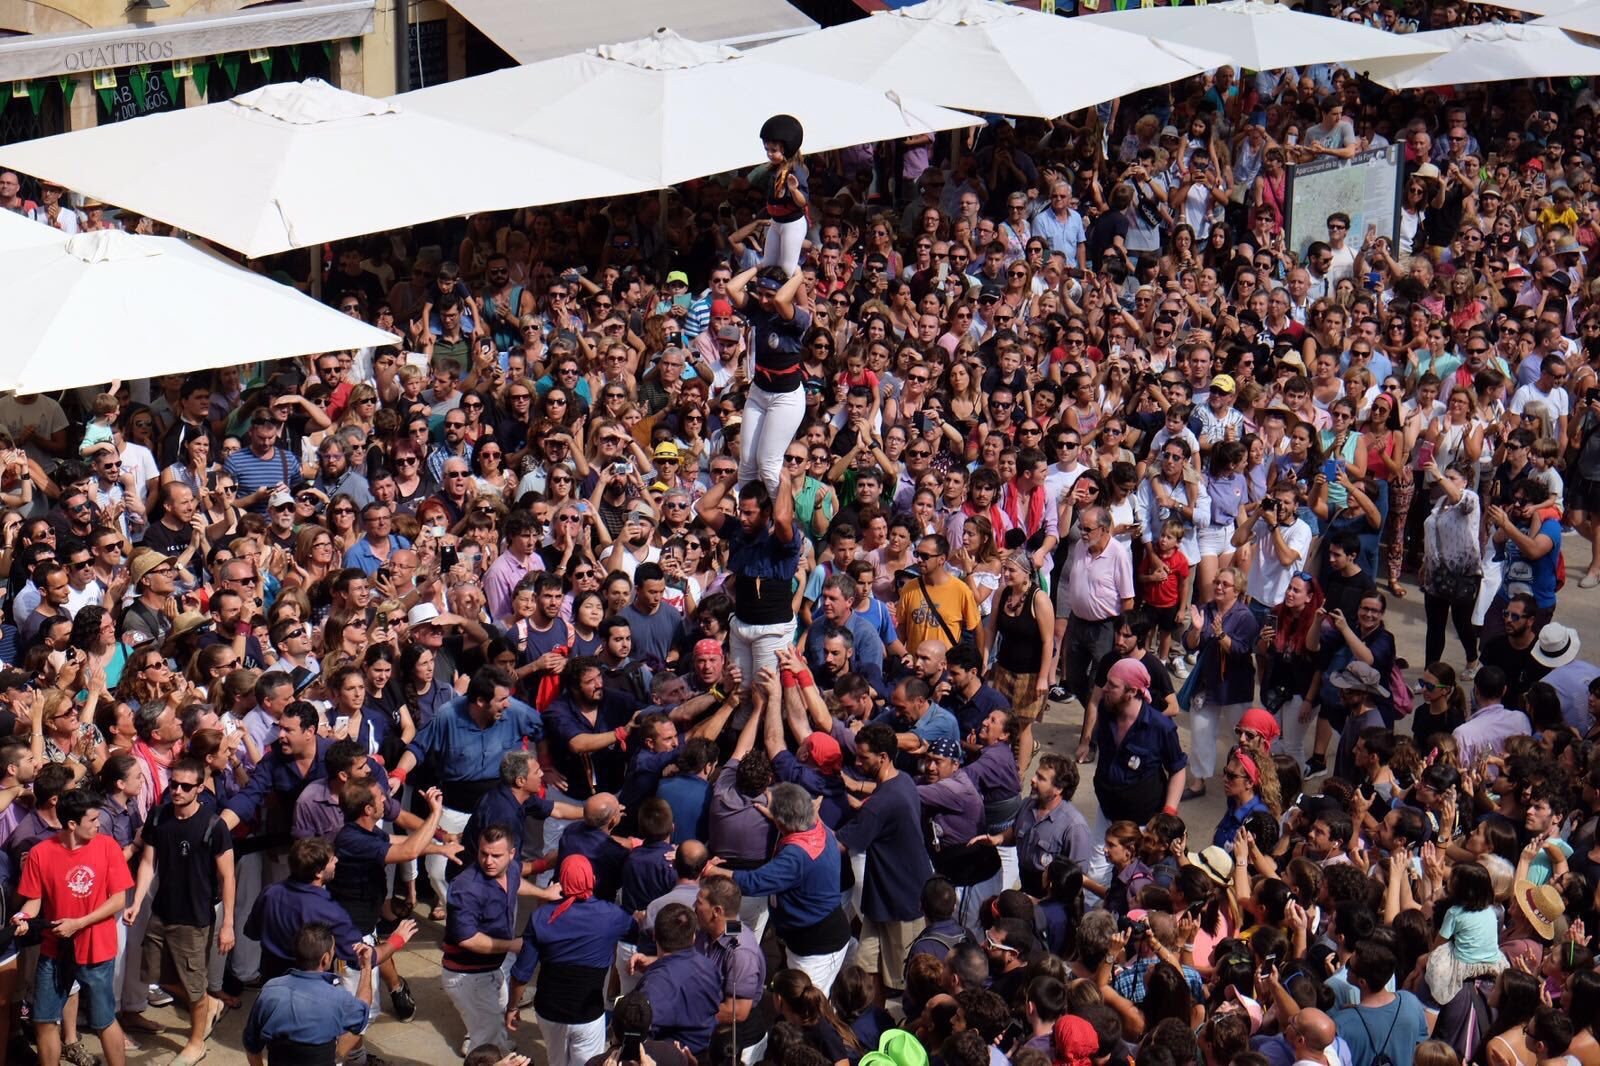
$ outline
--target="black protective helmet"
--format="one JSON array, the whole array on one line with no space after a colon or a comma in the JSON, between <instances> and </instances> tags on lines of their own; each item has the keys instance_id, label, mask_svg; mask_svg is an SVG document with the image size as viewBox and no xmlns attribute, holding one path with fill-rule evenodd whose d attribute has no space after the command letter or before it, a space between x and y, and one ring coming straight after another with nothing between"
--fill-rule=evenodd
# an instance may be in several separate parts
<instances>
[{"instance_id":1,"label":"black protective helmet","mask_svg":"<svg viewBox=\"0 0 1600 1066\"><path fill-rule=\"evenodd\" d=\"M803 139L803 128L799 120L788 114L779 114L771 117L763 125L760 131L760 137L765 142L774 142L780 145L786 158L793 159L800 151Z\"/></svg>"}]
</instances>

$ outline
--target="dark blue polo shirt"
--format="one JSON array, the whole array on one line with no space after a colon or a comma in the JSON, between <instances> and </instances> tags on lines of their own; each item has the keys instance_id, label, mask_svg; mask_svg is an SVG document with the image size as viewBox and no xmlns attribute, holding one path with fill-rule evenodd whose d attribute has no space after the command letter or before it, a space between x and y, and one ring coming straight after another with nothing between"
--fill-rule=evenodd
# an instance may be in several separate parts
<instances>
[{"instance_id":1,"label":"dark blue polo shirt","mask_svg":"<svg viewBox=\"0 0 1600 1066\"><path fill-rule=\"evenodd\" d=\"M313 1047L334 1043L343 1033L360 1033L366 1029L372 1009L341 987L337 977L330 973L293 970L284 976L270 980L263 987L249 1014L242 1040L245 1051L262 1055L269 1043L282 1041Z\"/></svg>"},{"instance_id":2,"label":"dark blue polo shirt","mask_svg":"<svg viewBox=\"0 0 1600 1066\"><path fill-rule=\"evenodd\" d=\"M599 900L614 901L622 883L622 872L629 850L617 842L603 829L580 823L569 826L562 835L558 850L558 863L575 854L582 855L589 859L594 872L595 881L594 896Z\"/></svg>"},{"instance_id":3,"label":"dark blue polo shirt","mask_svg":"<svg viewBox=\"0 0 1600 1066\"><path fill-rule=\"evenodd\" d=\"M512 980L520 984L526 984L541 963L583 967L605 971L612 964L616 944L624 935L637 935L638 926L632 915L613 904L595 899L584 899L576 902L552 922L551 917L559 903L543 903L532 915L524 932L524 942L511 971Z\"/></svg>"},{"instance_id":4,"label":"dark blue polo shirt","mask_svg":"<svg viewBox=\"0 0 1600 1066\"><path fill-rule=\"evenodd\" d=\"M348 964L355 961L354 946L364 935L353 925L345 908L333 899L326 888L290 880L268 884L257 898L244 926L244 935L259 942L263 950L288 964L294 960L294 943L300 929L309 923L320 922L330 926L337 956Z\"/></svg>"},{"instance_id":5,"label":"dark blue polo shirt","mask_svg":"<svg viewBox=\"0 0 1600 1066\"><path fill-rule=\"evenodd\" d=\"M696 951L692 947L660 957L645 971L639 987L652 1005L652 1032L658 1039L679 1041L698 1056L703 1055L709 1048L716 1023L716 1013L722 1001L722 975L716 963L709 957Z\"/></svg>"},{"instance_id":6,"label":"dark blue polo shirt","mask_svg":"<svg viewBox=\"0 0 1600 1066\"><path fill-rule=\"evenodd\" d=\"M659 752L644 749L636 751L629 756L623 783L617 795L620 803L630 810L636 810L638 805L655 794L662 778L662 771L676 760L680 750L676 748Z\"/></svg>"},{"instance_id":7,"label":"dark blue polo shirt","mask_svg":"<svg viewBox=\"0 0 1600 1066\"><path fill-rule=\"evenodd\" d=\"M631 722L634 710L623 697L608 692L602 696L595 722L591 724L570 697L562 696L553 701L544 714L544 723L549 735L549 752L556 768L567 780L566 793L581 801L598 792L619 790L623 780L627 758L620 746L608 747L584 756L573 752L569 743L573 737L587 734L608 733Z\"/></svg>"},{"instance_id":8,"label":"dark blue polo shirt","mask_svg":"<svg viewBox=\"0 0 1600 1066\"><path fill-rule=\"evenodd\" d=\"M333 742L330 738L318 738L315 757L308 771L302 775L294 758L283 754L281 747L275 744L256 766L244 788L227 802L226 809L232 811L242 822L257 820L263 803L271 796L277 796L286 812L291 813L301 792L308 783L326 778L324 759Z\"/></svg>"},{"instance_id":9,"label":"dark blue polo shirt","mask_svg":"<svg viewBox=\"0 0 1600 1066\"><path fill-rule=\"evenodd\" d=\"M674 849L670 841L642 844L628 852L622 867L619 903L626 911L633 912L644 910L649 903L673 888L677 881L677 874L668 855Z\"/></svg>"},{"instance_id":10,"label":"dark blue polo shirt","mask_svg":"<svg viewBox=\"0 0 1600 1066\"><path fill-rule=\"evenodd\" d=\"M517 892L520 876L511 868L499 879L490 879L475 863L450 883L445 932L442 944L443 968L450 972L477 973L498 970L505 958L505 952L481 953L465 950L458 946L480 932L497 939L508 940L515 937Z\"/></svg>"},{"instance_id":11,"label":"dark blue polo shirt","mask_svg":"<svg viewBox=\"0 0 1600 1066\"><path fill-rule=\"evenodd\" d=\"M1096 774L1097 788L1103 782L1111 789L1125 788L1143 779L1160 768L1169 777L1187 767L1187 755L1183 750L1174 721L1146 701L1138 716L1118 745L1113 728L1115 715L1102 712L1097 722L1095 740L1102 754L1100 758L1101 771Z\"/></svg>"},{"instance_id":12,"label":"dark blue polo shirt","mask_svg":"<svg viewBox=\"0 0 1600 1066\"><path fill-rule=\"evenodd\" d=\"M502 784L485 794L478 803L460 837L463 846L461 854L462 863L475 864L479 836L485 827L498 824L510 829L514 853L518 855L520 861L532 861L540 856L539 842L535 842L531 851L524 848L524 821L526 817L547 818L553 813L554 801L533 795L524 803L519 803L510 787Z\"/></svg>"},{"instance_id":13,"label":"dark blue polo shirt","mask_svg":"<svg viewBox=\"0 0 1600 1066\"><path fill-rule=\"evenodd\" d=\"M386 861L391 842L389 834L380 825L369 831L355 822L347 822L334 839L334 848L339 860L329 889L332 896L349 913L352 923L365 933L375 930L380 917L379 910L387 895Z\"/></svg>"},{"instance_id":14,"label":"dark blue polo shirt","mask_svg":"<svg viewBox=\"0 0 1600 1066\"><path fill-rule=\"evenodd\" d=\"M993 710L1011 710L1011 705L1005 696L987 684L981 684L970 700L958 693L953 687L944 699L939 702L956 716L963 739L975 730Z\"/></svg>"},{"instance_id":15,"label":"dark blue polo shirt","mask_svg":"<svg viewBox=\"0 0 1600 1066\"><path fill-rule=\"evenodd\" d=\"M656 795L666 801L673 812L674 826L671 840L675 845L691 839L707 840L709 829L708 822L711 786L709 781L697 775L680 774L663 778L657 788Z\"/></svg>"},{"instance_id":16,"label":"dark blue polo shirt","mask_svg":"<svg viewBox=\"0 0 1600 1066\"><path fill-rule=\"evenodd\" d=\"M773 762L773 769L779 781L801 785L810 795L823 797L818 817L831 829L837 829L850 810L841 778L837 775L825 775L813 766L804 763L791 752L786 750L778 753Z\"/></svg>"}]
</instances>

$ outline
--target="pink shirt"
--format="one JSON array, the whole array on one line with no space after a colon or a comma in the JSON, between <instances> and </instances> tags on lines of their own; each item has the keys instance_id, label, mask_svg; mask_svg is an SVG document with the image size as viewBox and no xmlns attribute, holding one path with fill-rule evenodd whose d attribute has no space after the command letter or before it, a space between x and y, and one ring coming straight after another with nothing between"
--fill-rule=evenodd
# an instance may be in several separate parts
<instances>
[{"instance_id":1,"label":"pink shirt","mask_svg":"<svg viewBox=\"0 0 1600 1066\"><path fill-rule=\"evenodd\" d=\"M1071 549L1067 570L1070 580L1066 593L1066 603L1072 615L1080 619L1097 621L1110 618L1123 612L1122 601L1133 598L1134 590L1131 554L1127 546L1113 538L1099 555L1091 554L1086 541L1080 539Z\"/></svg>"}]
</instances>

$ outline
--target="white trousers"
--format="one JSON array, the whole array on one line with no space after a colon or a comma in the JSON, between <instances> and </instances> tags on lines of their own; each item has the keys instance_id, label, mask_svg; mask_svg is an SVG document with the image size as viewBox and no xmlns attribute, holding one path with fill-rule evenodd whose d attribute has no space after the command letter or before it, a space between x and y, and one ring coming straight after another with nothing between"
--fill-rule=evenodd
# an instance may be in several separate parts
<instances>
[{"instance_id":1,"label":"white trousers","mask_svg":"<svg viewBox=\"0 0 1600 1066\"><path fill-rule=\"evenodd\" d=\"M1222 736L1231 749L1234 730L1243 714L1251 706L1248 702L1222 705L1208 699L1202 701L1199 709L1191 711L1191 760L1194 776L1207 780L1215 775L1217 767L1217 746L1220 724L1225 723L1226 733Z\"/></svg>"},{"instance_id":2,"label":"white trousers","mask_svg":"<svg viewBox=\"0 0 1600 1066\"><path fill-rule=\"evenodd\" d=\"M606 1043L604 1015L589 1022L577 1024L569 1024L550 1021L538 1015L536 1010L535 1015L547 1048L548 1066L582 1066L591 1058L602 1053L605 1049Z\"/></svg>"},{"instance_id":3,"label":"white trousers","mask_svg":"<svg viewBox=\"0 0 1600 1066\"><path fill-rule=\"evenodd\" d=\"M755 941L759 943L763 937L770 914L769 897L755 896L742 899L740 911L740 919L743 925L752 932Z\"/></svg>"},{"instance_id":4,"label":"white trousers","mask_svg":"<svg viewBox=\"0 0 1600 1066\"><path fill-rule=\"evenodd\" d=\"M264 875L267 853L258 851L238 857L235 867L236 888L235 911L235 946L231 954L235 975L243 982L249 983L257 979L260 973L261 948L259 942L244 935L243 929L266 880Z\"/></svg>"},{"instance_id":5,"label":"white trousers","mask_svg":"<svg viewBox=\"0 0 1600 1066\"><path fill-rule=\"evenodd\" d=\"M804 389L798 387L786 392L772 393L754 384L749 391L743 417L738 482L741 486L759 478L775 498L783 468L783 458L788 445L794 440L805 415Z\"/></svg>"},{"instance_id":6,"label":"white trousers","mask_svg":"<svg viewBox=\"0 0 1600 1066\"><path fill-rule=\"evenodd\" d=\"M1309 749L1308 739L1313 739L1317 717L1313 711L1307 721L1301 722L1301 716L1307 709L1306 701L1301 696L1295 696L1285 702L1280 709L1281 736L1273 746L1274 754L1284 754L1292 758L1303 768Z\"/></svg>"},{"instance_id":7,"label":"white trousers","mask_svg":"<svg viewBox=\"0 0 1600 1066\"><path fill-rule=\"evenodd\" d=\"M850 943L834 952L816 955L798 955L786 948L785 955L787 967L805 972L813 984L827 996L831 991L831 987L845 964L846 957L850 949Z\"/></svg>"},{"instance_id":8,"label":"white trousers","mask_svg":"<svg viewBox=\"0 0 1600 1066\"><path fill-rule=\"evenodd\" d=\"M429 855L424 858L424 868L440 904L446 903L448 896L448 883L446 877L447 857L443 855ZM460 834L470 819L470 813L457 811L446 807L442 813L439 824L441 830L455 834Z\"/></svg>"},{"instance_id":9,"label":"white trousers","mask_svg":"<svg viewBox=\"0 0 1600 1066\"><path fill-rule=\"evenodd\" d=\"M789 222L775 223L766 228L761 266L782 266L788 276L792 277L798 269L808 228L807 218L803 215Z\"/></svg>"},{"instance_id":10,"label":"white trousers","mask_svg":"<svg viewBox=\"0 0 1600 1066\"><path fill-rule=\"evenodd\" d=\"M629 963L632 957L638 953L638 946L624 941L618 941L614 954L614 963L619 983L620 992L623 996L630 994L642 980L643 973L630 974Z\"/></svg>"},{"instance_id":11,"label":"white trousers","mask_svg":"<svg viewBox=\"0 0 1600 1066\"><path fill-rule=\"evenodd\" d=\"M752 686L761 667L776 667L776 650L793 642L794 624L789 622L760 625L745 624L736 617L731 620L730 630L732 658L740 670L746 686Z\"/></svg>"},{"instance_id":12,"label":"white trousers","mask_svg":"<svg viewBox=\"0 0 1600 1066\"><path fill-rule=\"evenodd\" d=\"M458 973L447 970L441 972L441 984L463 1020L471 1049L490 1043L503 1048L511 1048L510 1037L505 1027L508 990L506 980L506 970L512 960L508 957L506 965L494 971L479 973Z\"/></svg>"},{"instance_id":13,"label":"white trousers","mask_svg":"<svg viewBox=\"0 0 1600 1066\"><path fill-rule=\"evenodd\" d=\"M1091 831L1094 848L1084 873L1086 877L1101 884L1107 884L1112 876L1112 868L1105 851L1105 835L1111 824L1104 811L1097 806L1096 814ZM1086 905L1092 899L1098 899L1093 894L1085 891Z\"/></svg>"}]
</instances>

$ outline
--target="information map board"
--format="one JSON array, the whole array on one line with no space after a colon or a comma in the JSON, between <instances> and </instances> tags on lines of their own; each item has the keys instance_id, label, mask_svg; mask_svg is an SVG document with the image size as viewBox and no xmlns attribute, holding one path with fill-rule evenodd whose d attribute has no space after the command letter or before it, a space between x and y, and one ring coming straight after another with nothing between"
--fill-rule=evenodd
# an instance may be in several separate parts
<instances>
[{"instance_id":1,"label":"information map board","mask_svg":"<svg viewBox=\"0 0 1600 1066\"><path fill-rule=\"evenodd\" d=\"M1289 211L1285 224L1289 250L1303 260L1310 243L1329 239L1325 220L1331 214L1339 210L1349 215L1352 223L1346 238L1352 247L1361 245L1369 226L1375 226L1378 235L1389 237L1391 249L1398 248L1401 194L1404 171L1402 149L1398 144L1359 152L1348 160L1326 155L1302 164L1288 165L1285 199Z\"/></svg>"}]
</instances>

